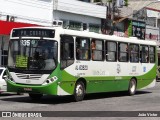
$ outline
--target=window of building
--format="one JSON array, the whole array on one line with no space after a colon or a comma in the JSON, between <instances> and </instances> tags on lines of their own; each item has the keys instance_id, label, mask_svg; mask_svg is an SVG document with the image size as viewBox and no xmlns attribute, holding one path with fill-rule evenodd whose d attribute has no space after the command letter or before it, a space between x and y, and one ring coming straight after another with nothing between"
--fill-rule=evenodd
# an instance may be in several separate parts
<instances>
[{"instance_id":1,"label":"window of building","mask_svg":"<svg viewBox=\"0 0 160 120\"><path fill-rule=\"evenodd\" d=\"M74 63L74 40L72 36L68 36L64 35L62 36L61 37L61 68L65 68L69 66Z\"/></svg>"},{"instance_id":2,"label":"window of building","mask_svg":"<svg viewBox=\"0 0 160 120\"><path fill-rule=\"evenodd\" d=\"M106 60L109 61L117 61L117 46L116 42L106 42Z\"/></svg>"},{"instance_id":3,"label":"window of building","mask_svg":"<svg viewBox=\"0 0 160 120\"><path fill-rule=\"evenodd\" d=\"M155 47L150 46L149 57L150 63L154 63L155 61Z\"/></svg>"},{"instance_id":4,"label":"window of building","mask_svg":"<svg viewBox=\"0 0 160 120\"><path fill-rule=\"evenodd\" d=\"M88 38L77 37L76 40L76 59L79 60L89 60L90 58L90 39Z\"/></svg>"},{"instance_id":5,"label":"window of building","mask_svg":"<svg viewBox=\"0 0 160 120\"><path fill-rule=\"evenodd\" d=\"M90 2L92 0L78 0L81 1L86 2Z\"/></svg>"},{"instance_id":6,"label":"window of building","mask_svg":"<svg viewBox=\"0 0 160 120\"><path fill-rule=\"evenodd\" d=\"M68 29L69 27L69 20L67 20L61 19L62 22L63 20L63 27L64 29Z\"/></svg>"},{"instance_id":7,"label":"window of building","mask_svg":"<svg viewBox=\"0 0 160 120\"><path fill-rule=\"evenodd\" d=\"M144 63L148 63L149 61L148 54L149 50L148 46L142 45L141 44L140 50L141 62Z\"/></svg>"},{"instance_id":8,"label":"window of building","mask_svg":"<svg viewBox=\"0 0 160 120\"><path fill-rule=\"evenodd\" d=\"M128 60L128 44L126 43L119 43L118 46L119 46L118 53L119 51L118 57L120 62L127 62Z\"/></svg>"},{"instance_id":9,"label":"window of building","mask_svg":"<svg viewBox=\"0 0 160 120\"><path fill-rule=\"evenodd\" d=\"M89 31L92 32L99 33L100 29L100 25L96 24L89 24Z\"/></svg>"},{"instance_id":10,"label":"window of building","mask_svg":"<svg viewBox=\"0 0 160 120\"><path fill-rule=\"evenodd\" d=\"M81 22L73 21L69 21L69 29L76 30L81 30L82 26L82 23Z\"/></svg>"},{"instance_id":11,"label":"window of building","mask_svg":"<svg viewBox=\"0 0 160 120\"><path fill-rule=\"evenodd\" d=\"M139 62L139 45L135 44L130 44L130 62Z\"/></svg>"},{"instance_id":12,"label":"window of building","mask_svg":"<svg viewBox=\"0 0 160 120\"><path fill-rule=\"evenodd\" d=\"M91 53L92 57L92 61L93 60L101 61L104 60L104 41L95 39L92 39L91 42L92 55Z\"/></svg>"}]
</instances>

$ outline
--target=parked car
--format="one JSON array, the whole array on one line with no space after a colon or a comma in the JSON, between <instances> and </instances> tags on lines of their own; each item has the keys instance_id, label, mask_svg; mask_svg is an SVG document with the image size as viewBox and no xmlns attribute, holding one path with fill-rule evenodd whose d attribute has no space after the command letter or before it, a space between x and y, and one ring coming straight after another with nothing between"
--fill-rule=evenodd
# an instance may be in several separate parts
<instances>
[{"instance_id":1,"label":"parked car","mask_svg":"<svg viewBox=\"0 0 160 120\"><path fill-rule=\"evenodd\" d=\"M4 67L0 67L0 94L3 92L7 92L7 84L4 78L4 77L6 74L6 68ZM17 95L23 95L23 93L21 93L17 92Z\"/></svg>"},{"instance_id":2,"label":"parked car","mask_svg":"<svg viewBox=\"0 0 160 120\"><path fill-rule=\"evenodd\" d=\"M6 68L4 67L0 67L0 93L8 91L7 90L7 85L5 79L2 77L6 75Z\"/></svg>"}]
</instances>

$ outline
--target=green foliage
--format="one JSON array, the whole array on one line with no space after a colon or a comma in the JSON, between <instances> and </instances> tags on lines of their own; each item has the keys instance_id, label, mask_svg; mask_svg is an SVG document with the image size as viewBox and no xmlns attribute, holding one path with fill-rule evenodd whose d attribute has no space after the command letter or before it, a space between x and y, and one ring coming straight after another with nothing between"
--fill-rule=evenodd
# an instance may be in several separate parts
<instances>
[{"instance_id":1,"label":"green foliage","mask_svg":"<svg viewBox=\"0 0 160 120\"><path fill-rule=\"evenodd\" d=\"M125 6L128 6L128 0L125 0Z\"/></svg>"},{"instance_id":2,"label":"green foliage","mask_svg":"<svg viewBox=\"0 0 160 120\"><path fill-rule=\"evenodd\" d=\"M129 26L128 27L128 36L131 37L132 35L132 21L130 19L128 22Z\"/></svg>"}]
</instances>

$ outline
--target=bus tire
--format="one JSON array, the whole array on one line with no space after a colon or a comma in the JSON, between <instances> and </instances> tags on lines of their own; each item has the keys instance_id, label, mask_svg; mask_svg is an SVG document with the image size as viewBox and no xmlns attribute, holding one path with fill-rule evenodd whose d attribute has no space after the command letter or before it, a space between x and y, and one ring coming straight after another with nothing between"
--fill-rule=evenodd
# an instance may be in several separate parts
<instances>
[{"instance_id":1,"label":"bus tire","mask_svg":"<svg viewBox=\"0 0 160 120\"><path fill-rule=\"evenodd\" d=\"M82 81L78 81L77 83L76 81L74 92L74 99L76 102L81 101L83 100L85 93L85 87L83 82Z\"/></svg>"},{"instance_id":2,"label":"bus tire","mask_svg":"<svg viewBox=\"0 0 160 120\"><path fill-rule=\"evenodd\" d=\"M44 94L37 94L29 93L29 97L33 100L40 100L43 95Z\"/></svg>"},{"instance_id":3,"label":"bus tire","mask_svg":"<svg viewBox=\"0 0 160 120\"><path fill-rule=\"evenodd\" d=\"M17 92L17 95L23 95L23 93Z\"/></svg>"},{"instance_id":4,"label":"bus tire","mask_svg":"<svg viewBox=\"0 0 160 120\"><path fill-rule=\"evenodd\" d=\"M129 95L134 95L136 93L136 89L137 83L135 79L133 78L132 78L129 83L129 86L128 91Z\"/></svg>"}]
</instances>

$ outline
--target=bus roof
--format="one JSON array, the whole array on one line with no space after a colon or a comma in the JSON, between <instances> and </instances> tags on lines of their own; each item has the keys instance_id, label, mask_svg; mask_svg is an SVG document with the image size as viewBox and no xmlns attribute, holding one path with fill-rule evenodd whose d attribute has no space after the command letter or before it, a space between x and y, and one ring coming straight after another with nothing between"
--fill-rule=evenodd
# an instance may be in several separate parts
<instances>
[{"instance_id":1,"label":"bus roof","mask_svg":"<svg viewBox=\"0 0 160 120\"><path fill-rule=\"evenodd\" d=\"M23 27L19 28L14 28L12 31L15 29L24 29L31 28L35 29L33 28L44 29L49 29L59 31L59 34L69 35L83 37L89 38L102 39L112 41L122 42L133 43L140 44L151 45L155 46L157 45L155 41L146 40L142 40L138 39L135 37L128 37L130 38L124 37L120 37L113 35L106 35L98 33L85 31L81 31L66 29L61 28L63 27Z\"/></svg>"}]
</instances>

